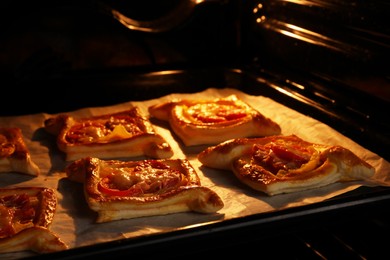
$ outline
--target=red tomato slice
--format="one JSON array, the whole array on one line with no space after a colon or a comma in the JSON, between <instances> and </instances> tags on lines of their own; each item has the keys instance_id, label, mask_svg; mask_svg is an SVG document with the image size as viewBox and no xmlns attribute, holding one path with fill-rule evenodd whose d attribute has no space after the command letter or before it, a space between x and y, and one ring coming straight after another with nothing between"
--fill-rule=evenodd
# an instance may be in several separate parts
<instances>
[{"instance_id":1,"label":"red tomato slice","mask_svg":"<svg viewBox=\"0 0 390 260\"><path fill-rule=\"evenodd\" d=\"M285 147L278 145L273 145L271 149L279 158L288 161L307 161L307 160L303 155L299 154L295 151L289 149Z\"/></svg>"},{"instance_id":2,"label":"red tomato slice","mask_svg":"<svg viewBox=\"0 0 390 260\"><path fill-rule=\"evenodd\" d=\"M137 196L141 194L143 194L143 190L139 187L137 187L133 186L128 189L124 190L122 190L111 188L109 186L109 182L110 182L109 178L103 178L98 184L98 189L102 192L108 195L113 196Z\"/></svg>"}]
</instances>

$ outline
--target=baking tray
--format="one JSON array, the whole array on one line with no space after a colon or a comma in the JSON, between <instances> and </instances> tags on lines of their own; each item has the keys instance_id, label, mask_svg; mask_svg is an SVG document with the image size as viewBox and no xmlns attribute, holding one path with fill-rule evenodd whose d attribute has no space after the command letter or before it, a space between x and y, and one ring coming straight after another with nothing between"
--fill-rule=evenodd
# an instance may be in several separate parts
<instances>
[{"instance_id":1,"label":"baking tray","mask_svg":"<svg viewBox=\"0 0 390 260\"><path fill-rule=\"evenodd\" d=\"M88 71L67 73L57 78L43 79L26 82L18 82L17 87L28 91L31 105L29 110L12 111L8 116L43 112L56 113L87 107L97 107L111 105L128 101L141 101L159 97L172 93L194 93L210 88L236 88L248 94L267 96L299 112L310 116L332 127L387 160L389 160L384 148L389 147L388 128L382 121L374 120L379 114L373 114L371 103L376 105L382 101L365 97L366 107L353 107L347 98L348 89L340 89L334 96L320 83L313 80L284 78L280 75L276 76L265 71L253 72L237 69L203 68L199 69L189 69L139 70ZM295 222L315 221L318 217L323 218L335 211L339 212L344 211L350 212L378 204L390 204L390 190L385 187L366 188L362 187L352 191L325 201L295 208L286 209L227 220L220 222L210 222L140 237L119 240L71 249L61 252L35 256L28 258L75 259L90 256L131 256L149 254L158 256L163 252L169 252L171 256L188 255L192 252L223 247L237 243L242 243L249 232L259 229L264 237L276 231L294 229ZM48 99L39 91L49 87L58 92ZM361 97L357 90L354 94L354 103L358 104ZM10 88L10 92L17 88Z\"/></svg>"},{"instance_id":2,"label":"baking tray","mask_svg":"<svg viewBox=\"0 0 390 260\"><path fill-rule=\"evenodd\" d=\"M247 69L211 67L191 68L170 68L153 66L153 70L148 67L143 68L66 71L50 77L39 77L34 79L3 82L4 96L15 97L16 101L10 98L0 102L0 116L8 116L39 113L57 113L87 107L113 105L131 100L138 101L156 98L173 93L194 93L210 88L236 88L250 95L264 95L301 113L312 117L332 127L341 133L389 161L390 157L386 149L390 143L390 123L384 118L389 118L384 108L388 107L389 102L367 93L320 77L310 77L297 73L293 75L278 71L267 71L254 68ZM19 100L24 97L23 103Z\"/></svg>"}]
</instances>

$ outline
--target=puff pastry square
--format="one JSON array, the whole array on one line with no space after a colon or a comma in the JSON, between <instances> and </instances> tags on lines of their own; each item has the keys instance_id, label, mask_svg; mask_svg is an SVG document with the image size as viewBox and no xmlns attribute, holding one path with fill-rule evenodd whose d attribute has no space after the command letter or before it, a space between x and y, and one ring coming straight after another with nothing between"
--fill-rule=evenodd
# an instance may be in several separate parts
<instances>
[{"instance_id":1,"label":"puff pastry square","mask_svg":"<svg viewBox=\"0 0 390 260\"><path fill-rule=\"evenodd\" d=\"M0 172L17 172L29 175L37 176L41 173L40 169L36 163L32 160L30 152L25 143L22 131L20 128L14 127L0 127Z\"/></svg>"},{"instance_id":2,"label":"puff pastry square","mask_svg":"<svg viewBox=\"0 0 390 260\"><path fill-rule=\"evenodd\" d=\"M232 172L241 182L254 189L265 193L271 195L294 192L317 188L337 182L343 182L370 179L375 173L375 169L369 164L344 147L312 143L304 140L295 135L284 136L283 135L274 136L259 138L241 138L227 141L212 147L207 148L198 154L199 161L205 166L217 169L226 170L226 172Z\"/></svg>"},{"instance_id":3,"label":"puff pastry square","mask_svg":"<svg viewBox=\"0 0 390 260\"><path fill-rule=\"evenodd\" d=\"M85 197L90 208L98 213L97 223L148 216L163 215L175 213L192 211L202 213L214 213L221 209L224 205L218 194L208 188L201 185L198 175L187 159L155 159L136 161L102 160L97 158L88 157L76 161L68 165L65 171L70 180L84 183L84 189Z\"/></svg>"},{"instance_id":4,"label":"puff pastry square","mask_svg":"<svg viewBox=\"0 0 390 260\"><path fill-rule=\"evenodd\" d=\"M15 188L0 188L0 253L12 252L30 250L39 253L46 253L60 251L69 248L58 236L49 229L55 213L57 203L57 199L53 190L48 188L40 187L19 187Z\"/></svg>"},{"instance_id":5,"label":"puff pastry square","mask_svg":"<svg viewBox=\"0 0 390 260\"><path fill-rule=\"evenodd\" d=\"M183 99L152 105L148 109L151 116L161 120L168 121L172 130L173 130L186 146L209 144L216 144L230 139L244 137L258 137L281 134L281 127L271 119L266 117L246 103L240 99L235 95L231 95L223 98L197 100Z\"/></svg>"},{"instance_id":6,"label":"puff pastry square","mask_svg":"<svg viewBox=\"0 0 390 260\"><path fill-rule=\"evenodd\" d=\"M75 118L66 114L62 114L49 118L44 121L44 126L47 132L57 136L57 144L59 149L66 154L66 161L73 161L87 156L96 157L104 159L124 158L141 156L145 156L153 158L168 158L174 155L171 147L161 135L157 134L153 126L150 122L148 118L142 115L138 107L133 107L126 111L85 118Z\"/></svg>"}]
</instances>

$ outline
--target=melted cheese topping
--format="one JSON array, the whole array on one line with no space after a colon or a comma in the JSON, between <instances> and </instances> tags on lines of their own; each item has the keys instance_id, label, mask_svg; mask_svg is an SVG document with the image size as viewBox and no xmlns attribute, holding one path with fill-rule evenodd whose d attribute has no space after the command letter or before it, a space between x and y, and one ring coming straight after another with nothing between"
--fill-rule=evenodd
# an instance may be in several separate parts
<instances>
[{"instance_id":1,"label":"melted cheese topping","mask_svg":"<svg viewBox=\"0 0 390 260\"><path fill-rule=\"evenodd\" d=\"M114 170L111 169L101 173L102 179L100 183L99 182L100 191L109 195L137 196L152 195L165 193L180 186L185 185L188 181L186 177L179 171L171 169L167 166L166 168L157 168L149 164L143 163L145 164L140 164L134 167L129 167L117 168Z\"/></svg>"},{"instance_id":2,"label":"melted cheese topping","mask_svg":"<svg viewBox=\"0 0 390 260\"><path fill-rule=\"evenodd\" d=\"M70 143L81 143L85 144L92 143L105 143L118 140L128 139L134 136L142 133L142 131L134 121L130 117L118 119L111 117L109 119L89 120L79 124L74 125L69 131L66 136L66 140Z\"/></svg>"},{"instance_id":3,"label":"melted cheese topping","mask_svg":"<svg viewBox=\"0 0 390 260\"><path fill-rule=\"evenodd\" d=\"M265 145L253 145L253 156L250 164L256 164L261 166L268 171L276 175L293 174L297 174L315 169L319 165L320 153L311 146L304 146L296 145L286 142L272 142Z\"/></svg>"},{"instance_id":4,"label":"melted cheese topping","mask_svg":"<svg viewBox=\"0 0 390 260\"><path fill-rule=\"evenodd\" d=\"M228 123L234 121L240 120L246 117L250 116L246 107L239 106L239 105L232 101L223 101L219 102L208 102L195 104L190 106L183 105L179 105L181 112L179 112L184 122L200 125L212 125Z\"/></svg>"}]
</instances>

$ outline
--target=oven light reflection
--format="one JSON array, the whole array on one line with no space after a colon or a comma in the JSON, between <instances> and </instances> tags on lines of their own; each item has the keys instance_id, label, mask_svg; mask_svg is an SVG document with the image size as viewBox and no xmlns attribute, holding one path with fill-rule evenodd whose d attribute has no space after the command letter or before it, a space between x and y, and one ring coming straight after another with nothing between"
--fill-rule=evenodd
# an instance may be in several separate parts
<instances>
[{"instance_id":1,"label":"oven light reflection","mask_svg":"<svg viewBox=\"0 0 390 260\"><path fill-rule=\"evenodd\" d=\"M342 43L325 36L295 25L282 22L271 19L266 23L262 25L267 28L285 35L289 37L297 39L306 42L338 51L342 52L346 50L351 48L350 46L346 46Z\"/></svg>"},{"instance_id":2,"label":"oven light reflection","mask_svg":"<svg viewBox=\"0 0 390 260\"><path fill-rule=\"evenodd\" d=\"M286 80L286 84L287 83L299 89L303 90L306 88L304 86L295 82L288 80Z\"/></svg>"},{"instance_id":3,"label":"oven light reflection","mask_svg":"<svg viewBox=\"0 0 390 260\"><path fill-rule=\"evenodd\" d=\"M256 19L257 24L258 23L264 22L266 18L265 16L262 16Z\"/></svg>"},{"instance_id":4,"label":"oven light reflection","mask_svg":"<svg viewBox=\"0 0 390 260\"><path fill-rule=\"evenodd\" d=\"M258 14L263 7L264 6L260 3L259 2L255 8L254 7L252 11L254 14ZM263 22L264 20L265 22L266 17L263 15L259 16L261 17L256 18L256 22L259 23Z\"/></svg>"},{"instance_id":5,"label":"oven light reflection","mask_svg":"<svg viewBox=\"0 0 390 260\"><path fill-rule=\"evenodd\" d=\"M301 27L296 26L291 24L285 24L285 27L291 29L291 31L284 30L280 30L281 33L286 35L292 37L302 40L312 43L317 43L319 42L314 39L317 38L322 39L322 40L326 39L326 37L317 33L308 30Z\"/></svg>"},{"instance_id":6,"label":"oven light reflection","mask_svg":"<svg viewBox=\"0 0 390 260\"><path fill-rule=\"evenodd\" d=\"M205 222L196 224L188 225L183 228L180 229L188 229L200 227L210 224L216 223L220 221L208 221L210 222ZM206 232L208 232L207 230Z\"/></svg>"},{"instance_id":7,"label":"oven light reflection","mask_svg":"<svg viewBox=\"0 0 390 260\"><path fill-rule=\"evenodd\" d=\"M301 102L307 104L313 103L312 101L308 99L304 96L300 95L299 93L295 93L293 92L278 86L273 84L270 85L276 90L288 96L300 101Z\"/></svg>"},{"instance_id":8,"label":"oven light reflection","mask_svg":"<svg viewBox=\"0 0 390 260\"><path fill-rule=\"evenodd\" d=\"M268 16L264 12L264 7L262 3L257 3L252 10L253 14L254 14L253 18L256 23L260 26L264 28L284 35L290 38L292 38L315 45L320 46L340 52L350 52L355 48L352 46L328 37L327 36L299 26L281 21ZM323 6L327 3L323 3L323 1L313 0L280 0L283 2L289 2L301 5L312 6Z\"/></svg>"},{"instance_id":9,"label":"oven light reflection","mask_svg":"<svg viewBox=\"0 0 390 260\"><path fill-rule=\"evenodd\" d=\"M331 3L326 3L326 1L310 0L284 0L284 2L288 2L293 3L298 5L311 6L323 6L328 5Z\"/></svg>"},{"instance_id":10,"label":"oven light reflection","mask_svg":"<svg viewBox=\"0 0 390 260\"><path fill-rule=\"evenodd\" d=\"M313 93L314 95L323 99L326 100L332 104L335 104L336 102L337 101L329 97L324 95L325 94L319 93L321 92L314 91Z\"/></svg>"},{"instance_id":11,"label":"oven light reflection","mask_svg":"<svg viewBox=\"0 0 390 260\"><path fill-rule=\"evenodd\" d=\"M164 75L170 75L183 73L183 71L181 70L164 70L166 71L151 72L147 74L153 76Z\"/></svg>"},{"instance_id":12,"label":"oven light reflection","mask_svg":"<svg viewBox=\"0 0 390 260\"><path fill-rule=\"evenodd\" d=\"M278 86L274 86L276 85L272 86L278 91L282 93L288 95L286 96L294 97L294 95L290 92Z\"/></svg>"},{"instance_id":13,"label":"oven light reflection","mask_svg":"<svg viewBox=\"0 0 390 260\"><path fill-rule=\"evenodd\" d=\"M257 6L257 7L254 8L253 11L254 14L258 13L260 10L261 8L262 10L263 6L260 2Z\"/></svg>"}]
</instances>

